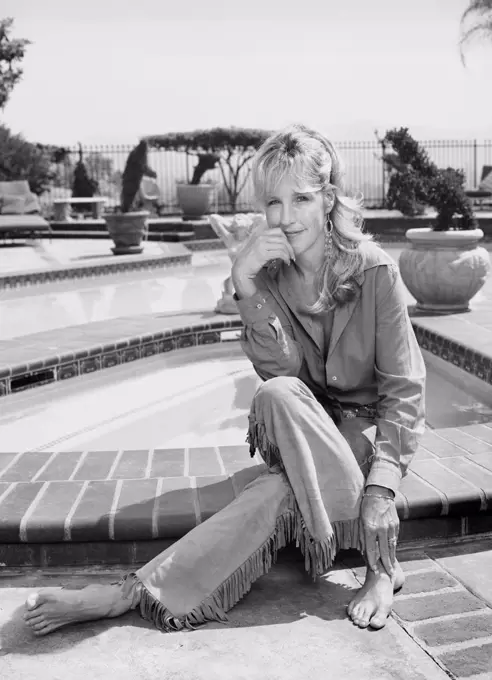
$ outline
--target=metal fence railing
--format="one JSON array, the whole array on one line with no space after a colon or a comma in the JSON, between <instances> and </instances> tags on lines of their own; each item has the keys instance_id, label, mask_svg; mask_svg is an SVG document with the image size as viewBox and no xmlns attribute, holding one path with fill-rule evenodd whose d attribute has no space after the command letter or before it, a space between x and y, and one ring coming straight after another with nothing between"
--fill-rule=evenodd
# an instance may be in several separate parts
<instances>
[{"instance_id":1,"label":"metal fence railing","mask_svg":"<svg viewBox=\"0 0 492 680\"><path fill-rule=\"evenodd\" d=\"M346 172L346 183L349 194L363 193L365 207L383 207L387 188L382 156L382 146L377 140L335 143L342 157ZM452 167L464 170L468 188L476 187L480 180L483 165L492 165L492 140L429 140L421 142L434 162L440 167ZM132 146L123 146L90 146L82 147L84 161L91 177L98 181L100 194L108 197L108 207L119 205L121 175ZM179 210L176 198L176 181L185 180L191 176L191 168L196 158L182 153L160 150L149 150L149 164L156 172L165 214L178 214ZM54 198L70 195L74 167L78 159L79 149L71 149L65 161L57 166L57 176L50 189L42 198L45 208L49 210ZM218 183L217 201L213 209L219 212L227 212L229 208L228 195L223 186L222 177L219 168L206 173L204 179ZM252 182L248 180L239 197L236 210L245 211L253 209L253 197Z\"/></svg>"}]
</instances>

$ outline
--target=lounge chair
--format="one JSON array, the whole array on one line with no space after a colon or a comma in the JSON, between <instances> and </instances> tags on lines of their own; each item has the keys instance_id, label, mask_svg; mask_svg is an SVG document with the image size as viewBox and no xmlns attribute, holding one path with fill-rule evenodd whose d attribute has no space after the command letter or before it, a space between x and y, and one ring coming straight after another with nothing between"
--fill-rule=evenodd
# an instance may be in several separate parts
<instances>
[{"instance_id":1,"label":"lounge chair","mask_svg":"<svg viewBox=\"0 0 492 680\"><path fill-rule=\"evenodd\" d=\"M51 236L52 231L50 225L40 214L40 207L38 197L31 192L28 181L24 180L16 181L0 181L0 237L13 239L18 238L36 237L43 233L47 233Z\"/></svg>"},{"instance_id":2,"label":"lounge chair","mask_svg":"<svg viewBox=\"0 0 492 680\"><path fill-rule=\"evenodd\" d=\"M481 207L484 200L487 199L492 199L492 166L488 165L484 165L482 169L481 181L480 182L477 189L469 190L465 192L467 196L473 200L478 202Z\"/></svg>"}]
</instances>

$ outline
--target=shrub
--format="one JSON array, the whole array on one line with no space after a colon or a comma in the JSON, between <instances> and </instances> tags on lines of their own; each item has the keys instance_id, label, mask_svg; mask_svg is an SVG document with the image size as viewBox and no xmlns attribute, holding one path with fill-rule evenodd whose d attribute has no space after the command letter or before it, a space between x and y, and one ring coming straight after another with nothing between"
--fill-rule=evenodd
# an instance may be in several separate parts
<instances>
[{"instance_id":1,"label":"shrub","mask_svg":"<svg viewBox=\"0 0 492 680\"><path fill-rule=\"evenodd\" d=\"M434 230L460 229L465 230L475 228L476 223L471 202L465 194L465 175L463 171L451 168L441 169L431 161L426 151L410 135L407 128L388 130L383 140L385 145L390 145L394 152L382 156L390 172L390 178L387 196L387 204L390 209L396 208L406 215L419 214L424 206L434 207L438 213Z\"/></svg>"},{"instance_id":2,"label":"shrub","mask_svg":"<svg viewBox=\"0 0 492 680\"><path fill-rule=\"evenodd\" d=\"M98 182L90 177L86 166L83 160L83 153L81 145L79 145L79 159L74 169L72 187L72 194L74 198L91 198L98 192Z\"/></svg>"},{"instance_id":3,"label":"shrub","mask_svg":"<svg viewBox=\"0 0 492 680\"><path fill-rule=\"evenodd\" d=\"M133 148L128 157L125 166L122 177L121 198L121 211L124 213L130 212L134 205L135 201L143 176L147 175L152 177L156 177L156 173L148 165L148 145L146 140L141 140L137 146Z\"/></svg>"}]
</instances>

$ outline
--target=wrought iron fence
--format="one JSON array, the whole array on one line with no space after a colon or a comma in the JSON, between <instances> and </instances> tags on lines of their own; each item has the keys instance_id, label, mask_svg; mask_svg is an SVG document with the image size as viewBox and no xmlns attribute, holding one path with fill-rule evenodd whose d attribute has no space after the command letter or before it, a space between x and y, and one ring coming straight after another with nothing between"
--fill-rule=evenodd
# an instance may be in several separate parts
<instances>
[{"instance_id":1,"label":"wrought iron fence","mask_svg":"<svg viewBox=\"0 0 492 680\"><path fill-rule=\"evenodd\" d=\"M361 192L364 197L364 205L369 208L384 207L387 186L384 165L382 159L383 150L379 141L354 141L335 143L344 161L348 193L354 194ZM427 140L422 142L434 162L440 167L452 167L464 170L468 188L476 187L480 181L483 165L492 165L492 140ZM84 161L92 178L98 181L99 187L98 193L107 197L109 208L118 206L122 174L131 146L88 146L82 147ZM191 167L195 157L182 153L159 150L149 150L149 164L156 172L163 205L162 214L179 214L175 187L176 181L187 181L191 175ZM42 201L48 211L51 207L53 199L71 195L73 170L78 159L79 149L71 149L65 161L57 166L57 175L50 190L43 196ZM205 180L217 182L218 190L213 211L226 212L230 209L228 197L218 168L206 173ZM254 209L252 182L248 180L238 199L237 210L246 211Z\"/></svg>"}]
</instances>

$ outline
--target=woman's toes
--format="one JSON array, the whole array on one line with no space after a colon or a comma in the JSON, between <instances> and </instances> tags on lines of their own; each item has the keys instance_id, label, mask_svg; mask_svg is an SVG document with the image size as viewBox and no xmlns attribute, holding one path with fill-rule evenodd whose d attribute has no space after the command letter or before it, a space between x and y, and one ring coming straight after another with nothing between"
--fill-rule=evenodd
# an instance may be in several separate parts
<instances>
[{"instance_id":1,"label":"woman's toes","mask_svg":"<svg viewBox=\"0 0 492 680\"><path fill-rule=\"evenodd\" d=\"M39 593L31 593L28 597L26 601L26 606L28 610L33 610L37 607L38 607L41 602L41 597L40 599Z\"/></svg>"},{"instance_id":2,"label":"woman's toes","mask_svg":"<svg viewBox=\"0 0 492 680\"><path fill-rule=\"evenodd\" d=\"M44 615L33 615L35 616L28 617L26 616L24 617L26 625L32 626L45 620L43 616Z\"/></svg>"},{"instance_id":3,"label":"woman's toes","mask_svg":"<svg viewBox=\"0 0 492 680\"><path fill-rule=\"evenodd\" d=\"M32 624L32 628L37 631L39 631L46 627L48 624L45 620L41 620Z\"/></svg>"},{"instance_id":4,"label":"woman's toes","mask_svg":"<svg viewBox=\"0 0 492 680\"><path fill-rule=\"evenodd\" d=\"M34 619L38 618L43 617L44 613L44 607L36 607L38 608L32 610L28 610L24 612L24 620L27 622L31 621Z\"/></svg>"},{"instance_id":5,"label":"woman's toes","mask_svg":"<svg viewBox=\"0 0 492 680\"><path fill-rule=\"evenodd\" d=\"M375 629L379 629L383 628L386 624L388 617L390 613L390 610L387 611L383 610L384 611L379 610L379 611L375 613L370 620L369 623L370 627Z\"/></svg>"},{"instance_id":6,"label":"woman's toes","mask_svg":"<svg viewBox=\"0 0 492 680\"><path fill-rule=\"evenodd\" d=\"M369 620L367 616L359 616L354 622L358 627L363 628L367 628L369 624Z\"/></svg>"},{"instance_id":7,"label":"woman's toes","mask_svg":"<svg viewBox=\"0 0 492 680\"><path fill-rule=\"evenodd\" d=\"M38 636L42 636L46 635L56 629L60 627L59 625L49 622L51 623L45 623L33 629L33 631L34 635Z\"/></svg>"}]
</instances>

